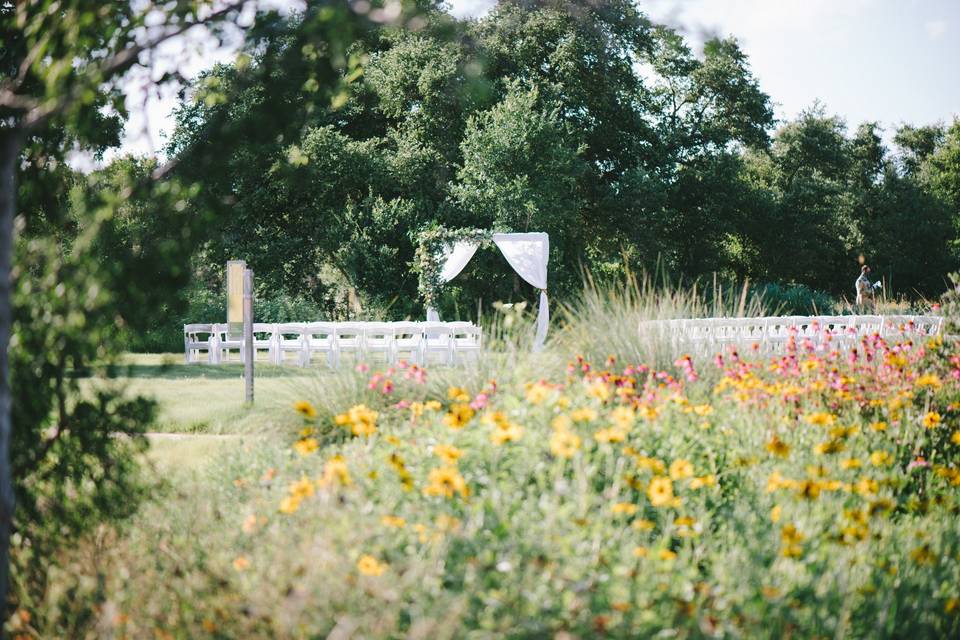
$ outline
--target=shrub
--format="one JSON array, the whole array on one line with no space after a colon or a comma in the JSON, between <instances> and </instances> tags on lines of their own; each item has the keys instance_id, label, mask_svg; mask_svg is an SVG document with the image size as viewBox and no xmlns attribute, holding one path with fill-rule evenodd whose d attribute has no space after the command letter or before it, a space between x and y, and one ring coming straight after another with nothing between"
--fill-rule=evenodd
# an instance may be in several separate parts
<instances>
[{"instance_id":1,"label":"shrub","mask_svg":"<svg viewBox=\"0 0 960 640\"><path fill-rule=\"evenodd\" d=\"M830 295L801 284L788 284L768 283L755 287L755 294L761 298L764 304L773 315L830 315L839 311L839 305Z\"/></svg>"},{"instance_id":2,"label":"shrub","mask_svg":"<svg viewBox=\"0 0 960 640\"><path fill-rule=\"evenodd\" d=\"M183 312L174 312L171 307L161 307L146 329L140 332L124 332L123 339L127 350L135 352L158 353L178 352L183 350L183 325L190 323L220 323L226 321L226 296L223 291L198 283L193 283L183 293L184 302L172 308L183 308ZM302 297L293 297L283 293L254 297L254 321L267 323L311 321L330 317L331 313L328 308Z\"/></svg>"}]
</instances>

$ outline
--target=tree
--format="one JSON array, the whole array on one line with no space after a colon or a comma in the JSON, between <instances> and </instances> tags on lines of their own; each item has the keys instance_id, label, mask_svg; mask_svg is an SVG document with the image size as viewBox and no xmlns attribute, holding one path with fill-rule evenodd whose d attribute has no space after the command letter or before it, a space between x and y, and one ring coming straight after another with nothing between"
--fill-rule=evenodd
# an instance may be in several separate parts
<instances>
[{"instance_id":1,"label":"tree","mask_svg":"<svg viewBox=\"0 0 960 640\"><path fill-rule=\"evenodd\" d=\"M551 286L561 290L571 290L580 278L576 270L584 258L586 242L580 188L580 182L588 164L579 156L583 149L568 125L561 120L558 108L550 103L542 104L537 89L524 90L514 83L501 103L470 118L462 144L464 160L456 183L451 190L453 199L462 213L457 226L509 230L518 232L544 231L550 234L552 259ZM487 288L486 294L497 289Z\"/></svg>"},{"instance_id":2,"label":"tree","mask_svg":"<svg viewBox=\"0 0 960 640\"><path fill-rule=\"evenodd\" d=\"M67 368L82 368L113 353L117 326L142 324L145 308L186 281L188 257L205 220L205 212L187 212L185 202L197 195L192 181L176 179L176 160L162 166L118 166L88 186L61 170L67 152L75 146L98 153L115 144L126 111L121 87L125 74L158 45L202 24L216 36L239 15L247 0L225 5L198 0L179 0L167 3L89 3L78 0L36 2L0 2L0 68L5 72L0 82L0 602L7 603L9 534L13 516L13 481L37 473L55 494L86 478L96 488L90 500L54 501L82 511L89 506L102 507L108 491L131 487L125 481L131 460L111 430L134 433L150 420L149 404L100 394L95 402L76 399L76 384L67 377ZM261 13L248 32L248 47L261 53L267 73L277 64L302 63L304 89L330 98L346 64L345 51L362 19L345 2L311 3L294 26L274 12ZM46 515L57 533L84 524L60 510ZM17 395L11 397L9 349L12 323L17 327L14 387ZM194 161L215 163L219 149L208 147ZM276 134L275 122L259 122L259 132L268 136ZM130 202L146 207L144 215L124 214ZM28 519L37 503L26 499L19 514ZM14 218L21 212L23 238L15 239ZM10 442L12 430L17 439L12 479ZM64 195L69 193L73 218L64 217ZM230 100L232 94L210 91L213 100ZM337 70L318 80L315 69ZM176 80L172 73L160 82Z\"/></svg>"},{"instance_id":3,"label":"tree","mask_svg":"<svg viewBox=\"0 0 960 640\"><path fill-rule=\"evenodd\" d=\"M11 415L12 411L8 349L12 323L12 260L14 252L14 217L17 206L17 174L23 150L32 155L40 168L51 161L64 162L65 143L76 142L83 148L101 146L118 129L100 126L117 120L103 117L104 106L123 107L117 79L137 63L140 55L199 23L212 22L232 16L238 8L235 4L200 18L201 3L179 2L166 6L160 28L146 29L147 14L128 3L107 3L95 8L78 0L69 2L0 3L0 37L4 43L0 65L6 72L0 84L0 603L6 604L9 538L13 517L14 499L10 463Z\"/></svg>"}]
</instances>

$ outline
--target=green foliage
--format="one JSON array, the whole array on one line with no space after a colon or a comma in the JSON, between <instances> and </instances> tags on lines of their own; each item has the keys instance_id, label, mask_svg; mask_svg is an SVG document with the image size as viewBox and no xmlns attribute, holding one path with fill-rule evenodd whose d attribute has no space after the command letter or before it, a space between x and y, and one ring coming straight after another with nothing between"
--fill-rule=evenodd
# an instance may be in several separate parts
<instances>
[{"instance_id":1,"label":"green foliage","mask_svg":"<svg viewBox=\"0 0 960 640\"><path fill-rule=\"evenodd\" d=\"M39 612L74 606L83 584L52 584L65 573L64 551L95 531L135 512L146 488L137 463L146 445L142 433L154 420L155 404L108 383L81 389L78 374L114 362L126 336L148 335L158 315L179 313L177 295L192 279L191 256L201 234L210 234L211 215L226 203L203 201L205 176L181 172L178 158L166 164L123 158L86 177L67 169L67 155L77 149L97 156L117 145L125 116L124 75L165 41L203 23L216 38L247 3L234 3L211 9L209 2L184 0L166 4L65 2L0 3L0 184L0 338L5 356L0 360L0 588L0 612L6 625L8 604ZM269 78L275 65L299 76L299 88L337 103L340 77L355 70L358 62L345 51L365 21L344 3L313 3L292 28L277 12L258 12L252 26L246 27L247 47L258 54L258 80ZM275 114L286 96L259 93L261 86L210 82L198 89L200 109L208 109L204 133L213 137L191 156L192 168L219 163L233 136L256 133L246 139L277 141L288 122L281 116L257 119L255 127L228 126L210 110L243 97L255 104L254 115ZM6 591L7 537L12 516L14 581L9 599ZM11 468L17 497L16 511L10 515L8 472ZM70 627L51 626L51 636L76 637ZM300 312L280 305L264 308L264 315ZM97 594L84 592L93 608L104 605ZM167 84L180 76L168 72L157 83ZM93 609L80 607L81 626ZM48 621L34 618L34 624L47 628Z\"/></svg>"},{"instance_id":2,"label":"green foliage","mask_svg":"<svg viewBox=\"0 0 960 640\"><path fill-rule=\"evenodd\" d=\"M183 348L182 325L192 323L221 323L226 321L226 294L221 290L212 290L206 286L195 283L171 296L175 304L159 306L146 327L138 331L124 331L121 335L123 350L144 353L163 353L180 352ZM254 299L254 321L266 323L299 322L330 316L332 306L323 306L303 297L295 297L282 293L267 296L256 293Z\"/></svg>"},{"instance_id":3,"label":"green foliage","mask_svg":"<svg viewBox=\"0 0 960 640\"><path fill-rule=\"evenodd\" d=\"M824 292L814 290L801 284L784 285L769 283L756 288L754 293L762 300L765 307L772 315L831 315L837 311L837 305L833 298Z\"/></svg>"},{"instance_id":4,"label":"green foliage","mask_svg":"<svg viewBox=\"0 0 960 640\"><path fill-rule=\"evenodd\" d=\"M419 280L418 291L428 306L436 306L441 287L443 284L440 280L440 273L442 269L445 252L452 249L457 242L472 242L482 247L491 245L493 230L485 229L463 229L451 230L441 227L435 227L421 232L414 262L412 266L413 271L418 274Z\"/></svg>"}]
</instances>

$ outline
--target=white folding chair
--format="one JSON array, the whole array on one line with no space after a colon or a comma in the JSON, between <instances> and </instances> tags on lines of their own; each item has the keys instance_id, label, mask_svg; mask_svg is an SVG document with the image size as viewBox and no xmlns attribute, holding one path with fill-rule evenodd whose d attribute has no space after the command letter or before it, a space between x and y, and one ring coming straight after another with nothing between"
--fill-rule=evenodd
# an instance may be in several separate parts
<instances>
[{"instance_id":1,"label":"white folding chair","mask_svg":"<svg viewBox=\"0 0 960 640\"><path fill-rule=\"evenodd\" d=\"M413 363L422 365L421 354L423 333L422 324L414 322L397 322L392 323L394 335L393 348L393 362L403 359L408 359ZM408 358L402 358L405 354Z\"/></svg>"},{"instance_id":2,"label":"white folding chair","mask_svg":"<svg viewBox=\"0 0 960 640\"><path fill-rule=\"evenodd\" d=\"M883 326L883 317L878 315L861 315L856 316L855 325L858 337L870 336L881 333Z\"/></svg>"},{"instance_id":3,"label":"white folding chair","mask_svg":"<svg viewBox=\"0 0 960 640\"><path fill-rule=\"evenodd\" d=\"M325 354L327 365L331 367L334 366L335 323L325 322L312 322L306 324L303 330L304 348L305 346L304 358L304 362L307 366L311 364L314 353L321 354Z\"/></svg>"},{"instance_id":4,"label":"white folding chair","mask_svg":"<svg viewBox=\"0 0 960 640\"><path fill-rule=\"evenodd\" d=\"M449 324L441 322L427 322L422 324L423 330L423 339L421 345L421 361L424 366L429 365L431 355L440 355L439 361L448 365L452 364L453 354L453 342L452 335L453 331Z\"/></svg>"},{"instance_id":5,"label":"white folding chair","mask_svg":"<svg viewBox=\"0 0 960 640\"><path fill-rule=\"evenodd\" d=\"M334 328L333 337L333 357L334 367L339 368L341 357L345 353L353 353L356 360L361 361L363 354L363 344L364 328L363 323L337 323Z\"/></svg>"},{"instance_id":6,"label":"white folding chair","mask_svg":"<svg viewBox=\"0 0 960 640\"><path fill-rule=\"evenodd\" d=\"M829 344L836 347L848 347L855 341L856 329L855 330L856 317L849 315L844 316L819 316L814 319L818 330L817 339L821 345L825 346Z\"/></svg>"},{"instance_id":7,"label":"white folding chair","mask_svg":"<svg viewBox=\"0 0 960 640\"><path fill-rule=\"evenodd\" d=\"M295 353L295 361L298 366L304 366L307 359L305 339L305 328L303 323L285 323L277 325L276 335L277 347L275 358L276 364L285 364L287 360L286 354L291 353Z\"/></svg>"},{"instance_id":8,"label":"white folding chair","mask_svg":"<svg viewBox=\"0 0 960 640\"><path fill-rule=\"evenodd\" d=\"M268 362L272 363L276 362L277 347L276 343L277 325L270 323L253 323L253 335L254 361L256 361L258 352L267 351Z\"/></svg>"},{"instance_id":9,"label":"white folding chair","mask_svg":"<svg viewBox=\"0 0 960 640\"><path fill-rule=\"evenodd\" d=\"M900 315L891 315L889 316L882 316L883 320L881 332L881 337L892 337L901 336L913 332L914 325L912 316Z\"/></svg>"},{"instance_id":10,"label":"white folding chair","mask_svg":"<svg viewBox=\"0 0 960 640\"><path fill-rule=\"evenodd\" d=\"M763 344L766 350L776 354L784 353L788 341L791 335L796 335L794 329L794 317L769 317L764 320L765 328Z\"/></svg>"},{"instance_id":11,"label":"white folding chair","mask_svg":"<svg viewBox=\"0 0 960 640\"><path fill-rule=\"evenodd\" d=\"M916 332L923 336L932 336L937 335L942 331L943 318L939 316L915 316L913 319Z\"/></svg>"},{"instance_id":12,"label":"white folding chair","mask_svg":"<svg viewBox=\"0 0 960 640\"><path fill-rule=\"evenodd\" d=\"M219 362L219 354L217 344L217 335L212 324L188 324L183 326L185 360L187 364L200 362L200 352L206 352L207 364L215 364Z\"/></svg>"},{"instance_id":13,"label":"white folding chair","mask_svg":"<svg viewBox=\"0 0 960 640\"><path fill-rule=\"evenodd\" d=\"M244 362L243 346L242 335L232 335L229 330L229 325L225 323L214 325L214 330L217 336L218 341L217 346L219 362L230 362L230 353L235 350L238 352L240 361Z\"/></svg>"},{"instance_id":14,"label":"white folding chair","mask_svg":"<svg viewBox=\"0 0 960 640\"><path fill-rule=\"evenodd\" d=\"M393 360L394 348L394 338L395 330L393 325L389 323L377 322L370 322L363 325L363 356L364 360L372 359L374 354L382 354L385 363L391 363Z\"/></svg>"},{"instance_id":15,"label":"white folding chair","mask_svg":"<svg viewBox=\"0 0 960 640\"><path fill-rule=\"evenodd\" d=\"M480 327L468 322L454 322L450 324L452 333L451 337L452 343L452 361L455 365L462 360L465 367L470 357L479 360L482 347L482 332Z\"/></svg>"}]
</instances>

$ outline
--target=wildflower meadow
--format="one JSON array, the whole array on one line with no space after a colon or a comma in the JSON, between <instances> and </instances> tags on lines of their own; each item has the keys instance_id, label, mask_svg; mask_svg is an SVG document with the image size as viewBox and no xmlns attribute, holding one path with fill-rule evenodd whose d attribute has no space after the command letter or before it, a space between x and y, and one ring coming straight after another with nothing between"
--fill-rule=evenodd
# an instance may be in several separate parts
<instances>
[{"instance_id":1,"label":"wildflower meadow","mask_svg":"<svg viewBox=\"0 0 960 640\"><path fill-rule=\"evenodd\" d=\"M285 441L250 445L221 459L196 480L193 491L149 508L125 533L82 551L106 566L123 565L97 584L113 612L102 624L119 637L530 637L894 637L953 637L960 628L960 531L956 525L960 490L960 352L952 342L873 335L845 352L790 339L783 354L760 358L749 346L653 366L611 358L598 362L547 354L507 368L504 361L470 370L427 369L405 363L377 369L362 365L314 399L303 397L284 410L294 418ZM205 505L192 513L178 511L194 501ZM95 588L80 581L76 593Z\"/></svg>"}]
</instances>

